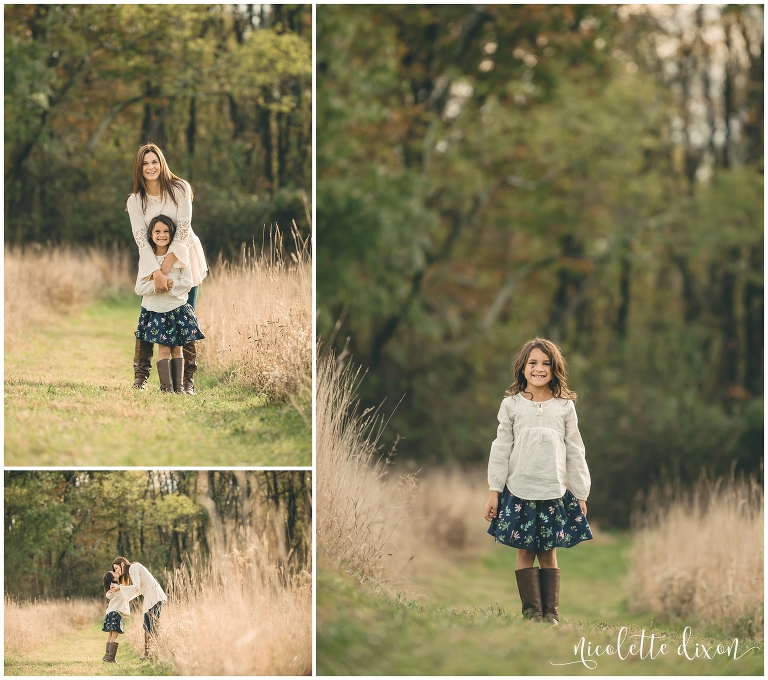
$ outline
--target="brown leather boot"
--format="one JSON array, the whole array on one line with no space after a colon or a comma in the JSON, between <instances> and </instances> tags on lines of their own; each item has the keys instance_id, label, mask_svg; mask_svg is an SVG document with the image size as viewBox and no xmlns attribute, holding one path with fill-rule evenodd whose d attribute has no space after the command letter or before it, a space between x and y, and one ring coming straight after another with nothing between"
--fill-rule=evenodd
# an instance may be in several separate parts
<instances>
[{"instance_id":1,"label":"brown leather boot","mask_svg":"<svg viewBox=\"0 0 768 680\"><path fill-rule=\"evenodd\" d=\"M116 656L118 647L118 643L114 642L109 642L111 643L107 643L107 654L104 660L112 663L116 663Z\"/></svg>"},{"instance_id":2,"label":"brown leather boot","mask_svg":"<svg viewBox=\"0 0 768 680\"><path fill-rule=\"evenodd\" d=\"M542 615L542 604L539 574L539 568L533 566L532 568L520 569L515 572L519 592L522 603L522 613L525 618L537 621L541 621Z\"/></svg>"},{"instance_id":3,"label":"brown leather boot","mask_svg":"<svg viewBox=\"0 0 768 680\"><path fill-rule=\"evenodd\" d=\"M174 391L171 372L170 359L163 359L156 362L157 370L160 382L160 392L173 393Z\"/></svg>"},{"instance_id":4,"label":"brown leather boot","mask_svg":"<svg viewBox=\"0 0 768 680\"><path fill-rule=\"evenodd\" d=\"M133 387L140 390L145 390L151 369L151 361L153 354L153 343L148 342L135 338L135 349L133 365L135 378Z\"/></svg>"},{"instance_id":5,"label":"brown leather boot","mask_svg":"<svg viewBox=\"0 0 768 680\"><path fill-rule=\"evenodd\" d=\"M109 661L110 653L110 644L108 641L106 644L106 652L103 658L103 661Z\"/></svg>"},{"instance_id":6,"label":"brown leather boot","mask_svg":"<svg viewBox=\"0 0 768 680\"><path fill-rule=\"evenodd\" d=\"M174 392L179 393L184 393L185 391L183 386L184 370L184 362L183 358L171 358L171 369L173 388Z\"/></svg>"},{"instance_id":7,"label":"brown leather boot","mask_svg":"<svg viewBox=\"0 0 768 680\"><path fill-rule=\"evenodd\" d=\"M554 625L559 625L559 615L558 611L559 601L560 579L560 572L559 568L543 568L539 570L540 580L540 588L542 603L543 620Z\"/></svg>"},{"instance_id":8,"label":"brown leather boot","mask_svg":"<svg viewBox=\"0 0 768 680\"><path fill-rule=\"evenodd\" d=\"M143 658L148 659L150 656L150 635L145 629L144 634L144 654Z\"/></svg>"},{"instance_id":9,"label":"brown leather boot","mask_svg":"<svg viewBox=\"0 0 768 680\"><path fill-rule=\"evenodd\" d=\"M197 368L196 349L196 342L193 341L186 344L182 347L182 353L184 361L184 378L183 382L184 392L191 395L195 394L193 378Z\"/></svg>"}]
</instances>

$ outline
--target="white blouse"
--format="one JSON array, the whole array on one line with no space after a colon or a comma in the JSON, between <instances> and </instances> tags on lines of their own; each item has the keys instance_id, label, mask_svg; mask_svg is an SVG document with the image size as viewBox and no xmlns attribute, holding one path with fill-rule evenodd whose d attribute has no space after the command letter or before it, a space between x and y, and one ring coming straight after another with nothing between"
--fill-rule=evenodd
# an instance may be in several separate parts
<instances>
[{"instance_id":1,"label":"white blouse","mask_svg":"<svg viewBox=\"0 0 768 680\"><path fill-rule=\"evenodd\" d=\"M127 601L120 590L119 590L114 593L108 591L105 595L109 602L106 613L107 614L113 611L117 611L122 615L130 615L130 608Z\"/></svg>"},{"instance_id":2,"label":"white blouse","mask_svg":"<svg viewBox=\"0 0 768 680\"><path fill-rule=\"evenodd\" d=\"M192 286L191 266L180 267L181 262L175 262L168 274L175 284L169 292L155 293L154 281L142 276L140 272L135 287L136 295L142 295L142 307L149 311L160 312L166 312L176 309L186 303L188 299L188 293ZM159 269L166 256L156 256L152 253L155 261L155 270Z\"/></svg>"},{"instance_id":3,"label":"white blouse","mask_svg":"<svg viewBox=\"0 0 768 680\"><path fill-rule=\"evenodd\" d=\"M120 590L125 599L129 601L133 599L139 595L143 595L143 603L142 607L143 613L147 612L158 602L167 600L167 597L157 581L145 567L139 563L132 563L129 568L129 575L132 582L131 586L120 586Z\"/></svg>"},{"instance_id":4,"label":"white blouse","mask_svg":"<svg viewBox=\"0 0 768 680\"><path fill-rule=\"evenodd\" d=\"M585 457L585 449L578 427L578 422L573 401L556 397L544 402L533 402L518 394L503 399L499 411L497 436L491 447L488 469L489 490L501 492L505 485L513 495L526 500L549 500L562 497L568 488L580 500L586 500L590 492L591 480Z\"/></svg>"},{"instance_id":5,"label":"white blouse","mask_svg":"<svg viewBox=\"0 0 768 680\"><path fill-rule=\"evenodd\" d=\"M161 213L171 218L177 226L176 234L169 247L169 251L175 254L179 261L191 267L192 286L199 285L207 274L208 269L202 245L199 239L194 233L191 226L192 209L191 190L188 183L184 181L186 193L175 190L178 205L174 204L170 196L159 197L147 196L146 212L142 213L139 194L131 194L127 201L127 209L130 218L133 235L139 250L139 278L146 278L158 269L153 251L147 239L147 228L152 219Z\"/></svg>"}]
</instances>

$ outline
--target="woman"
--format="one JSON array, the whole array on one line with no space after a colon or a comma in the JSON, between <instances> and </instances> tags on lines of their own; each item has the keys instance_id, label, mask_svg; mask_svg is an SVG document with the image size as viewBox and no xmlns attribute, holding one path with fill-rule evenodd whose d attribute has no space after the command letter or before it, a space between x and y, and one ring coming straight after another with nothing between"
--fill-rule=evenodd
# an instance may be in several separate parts
<instances>
[{"instance_id":1,"label":"woman","mask_svg":"<svg viewBox=\"0 0 768 680\"><path fill-rule=\"evenodd\" d=\"M139 278L152 278L157 293L168 291L173 286L168 276L171 268L177 260L191 268L193 288L189 291L188 302L195 309L198 287L207 274L207 265L201 243L191 228L193 191L188 183L171 172L161 150L155 144L147 143L139 149L135 159L133 177L134 188L127 201L126 210L129 214L133 235L139 250ZM177 234L160 269L146 235L149 222L160 213L169 216L177 226ZM137 338L135 342L134 369L135 378L134 387L141 390L146 387L151 367L153 344ZM183 345L184 371L183 388L185 393L194 394L193 378L197 366L195 341Z\"/></svg>"},{"instance_id":2,"label":"woman","mask_svg":"<svg viewBox=\"0 0 768 680\"><path fill-rule=\"evenodd\" d=\"M112 584L107 597L119 589L126 602L140 595L144 596L142 608L144 621L145 643L145 658L149 656L149 650L150 636L155 634L157 623L159 619L162 605L168 598L157 581L145 567L137 562L132 563L123 557L116 557L112 564L112 573L117 582Z\"/></svg>"}]
</instances>

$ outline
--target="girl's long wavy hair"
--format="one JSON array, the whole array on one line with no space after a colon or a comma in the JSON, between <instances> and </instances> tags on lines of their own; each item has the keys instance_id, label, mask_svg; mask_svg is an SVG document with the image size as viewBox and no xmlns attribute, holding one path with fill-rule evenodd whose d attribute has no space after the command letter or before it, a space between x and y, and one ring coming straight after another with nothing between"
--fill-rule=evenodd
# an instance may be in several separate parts
<instances>
[{"instance_id":1,"label":"girl's long wavy hair","mask_svg":"<svg viewBox=\"0 0 768 680\"><path fill-rule=\"evenodd\" d=\"M103 580L103 584L105 593L109 592L110 587L113 582L116 582L112 572L109 571L104 574Z\"/></svg>"},{"instance_id":2,"label":"girl's long wavy hair","mask_svg":"<svg viewBox=\"0 0 768 680\"><path fill-rule=\"evenodd\" d=\"M132 583L128 572L130 567L132 563L122 556L117 556L112 562L113 571L116 564L118 564L122 566L122 572L117 582L121 585L132 585Z\"/></svg>"},{"instance_id":3,"label":"girl's long wavy hair","mask_svg":"<svg viewBox=\"0 0 768 680\"><path fill-rule=\"evenodd\" d=\"M161 201L167 194L178 208L178 202L174 190L180 191L182 195L186 194L187 186L182 179L171 172L164 156L159 147L153 143L148 143L139 148L135 158L133 176L133 193L138 196L142 212L146 211L148 196L145 180L142 171L144 156L151 151L156 154L160 162L160 171ZM189 185L190 200L193 200L193 191Z\"/></svg>"},{"instance_id":4,"label":"girl's long wavy hair","mask_svg":"<svg viewBox=\"0 0 768 680\"><path fill-rule=\"evenodd\" d=\"M578 396L568 388L567 381L566 360L560 348L552 342L544 338L536 337L523 345L517 352L513 360L513 382L505 393L506 397L526 392L528 382L524 375L524 370L531 351L536 347L544 352L550 359L552 376L548 386L555 397L576 401Z\"/></svg>"}]
</instances>

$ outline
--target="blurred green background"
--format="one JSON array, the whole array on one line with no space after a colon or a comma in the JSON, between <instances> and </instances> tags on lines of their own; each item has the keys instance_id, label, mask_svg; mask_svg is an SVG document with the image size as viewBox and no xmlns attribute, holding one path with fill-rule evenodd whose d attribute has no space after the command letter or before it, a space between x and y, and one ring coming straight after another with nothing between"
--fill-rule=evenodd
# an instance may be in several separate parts
<instances>
[{"instance_id":1,"label":"blurred green background","mask_svg":"<svg viewBox=\"0 0 768 680\"><path fill-rule=\"evenodd\" d=\"M305 236L309 233L308 212L311 193L311 6L305 5L9 5L5 5L5 245L31 243L123 244L134 248L124 202L132 189L133 159L139 146L151 140L161 147L173 172L189 181L195 192L193 225L210 258L236 256L242 242L261 244L263 227L275 223L287 231L294 219Z\"/></svg>"},{"instance_id":2,"label":"blurred green background","mask_svg":"<svg viewBox=\"0 0 768 680\"><path fill-rule=\"evenodd\" d=\"M497 407L510 380L510 357L521 343L536 335L548 336L565 350L593 481L589 515L604 525L626 526L635 496L666 475L692 482L701 472L758 471L763 454L763 11L760 5L684 6L556 5L450 6L319 6L317 13L317 281L318 335L338 352L345 347L368 372L361 389L362 405L396 409L385 433L390 441L399 435L398 460L410 465L485 462L495 432Z\"/></svg>"}]
</instances>

